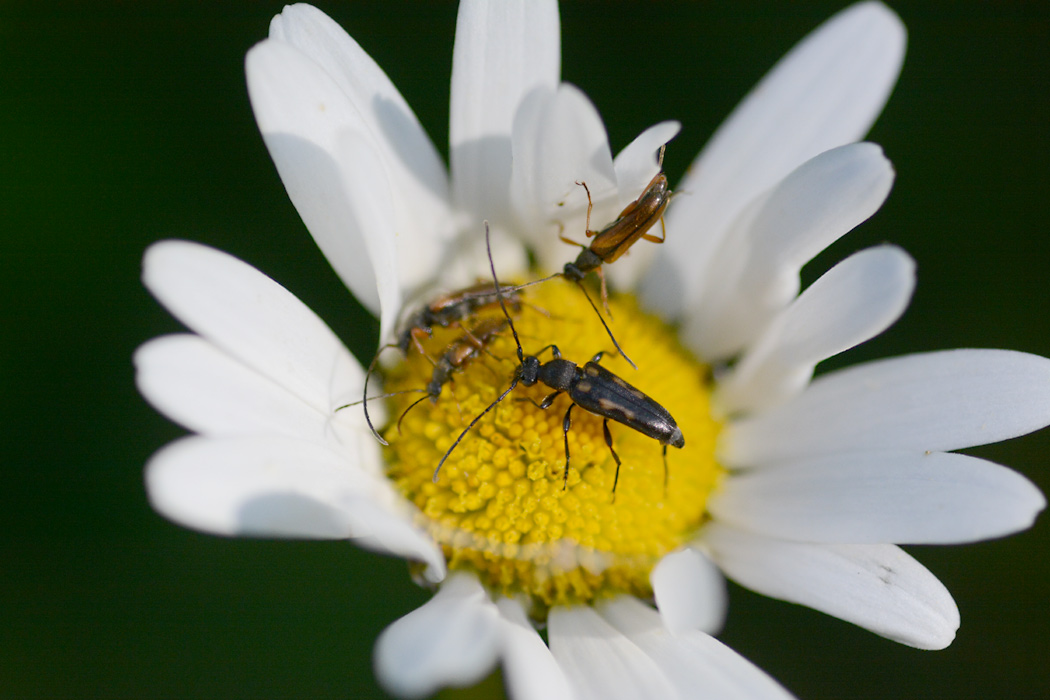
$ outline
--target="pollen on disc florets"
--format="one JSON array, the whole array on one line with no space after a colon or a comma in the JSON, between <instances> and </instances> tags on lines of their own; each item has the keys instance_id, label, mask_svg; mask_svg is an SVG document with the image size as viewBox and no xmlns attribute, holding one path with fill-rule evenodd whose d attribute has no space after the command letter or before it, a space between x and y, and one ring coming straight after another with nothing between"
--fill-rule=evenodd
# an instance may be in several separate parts
<instances>
[{"instance_id":1,"label":"pollen on disc florets","mask_svg":"<svg viewBox=\"0 0 1050 700\"><path fill-rule=\"evenodd\" d=\"M684 351L667 324L640 311L632 297L610 298L612 319L608 322L620 345L638 366L635 371L619 356L580 289L560 278L528 289L524 304L512 317L526 355L539 354L541 362L551 358L547 345L556 344L564 357L582 366L599 351L607 351L600 363L667 408L685 435L685 448L668 450L666 490L662 446L654 439L610 420L614 448L623 462L614 494L615 463L605 442L601 418L576 406L568 436L570 467L566 481L563 421L571 400L562 393L546 411L536 405L553 390L541 384L528 388L520 385L478 422L443 464L436 483L431 479L438 463L463 429L510 385L518 365L515 342L509 330L498 335L479 356L455 374L435 404L426 399L405 415L399 432L396 420L420 394L406 394L390 399L390 423L385 430L387 475L422 513L422 525L441 543L450 568L472 570L492 591L530 597L540 614L551 605L591 602L595 597L620 593L650 596L649 573L662 556L689 540L704 520L706 499L721 472L713 457L718 425L709 414L709 370ZM420 389L430 381L433 364L411 348L406 360L386 374L386 390ZM424 347L434 360L441 357L449 343L464 334L461 328L437 329ZM502 318L498 305L465 324L468 328L483 318Z\"/></svg>"}]
</instances>

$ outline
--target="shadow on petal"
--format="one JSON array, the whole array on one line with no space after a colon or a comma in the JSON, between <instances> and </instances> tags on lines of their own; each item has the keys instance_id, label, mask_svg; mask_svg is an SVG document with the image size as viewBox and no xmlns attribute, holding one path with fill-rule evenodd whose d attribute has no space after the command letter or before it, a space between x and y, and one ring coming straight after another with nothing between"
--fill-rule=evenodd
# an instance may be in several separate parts
<instances>
[{"instance_id":1,"label":"shadow on petal","mask_svg":"<svg viewBox=\"0 0 1050 700\"><path fill-rule=\"evenodd\" d=\"M413 175L418 183L444 202L448 197L447 182L443 179L436 183L433 177L428 177L425 168L430 162L429 157L424 164L420 154L430 155L432 147L412 115L394 100L381 96L376 96L372 102L372 107L386 143L397 157L405 169ZM422 139L413 138L418 133Z\"/></svg>"},{"instance_id":2,"label":"shadow on petal","mask_svg":"<svg viewBox=\"0 0 1050 700\"><path fill-rule=\"evenodd\" d=\"M466 211L470 211L478 220L488 220L497 226L506 224L510 219L510 192L512 152L510 139L508 135L481 138L456 145L450 153L450 162L462 164L461 168L453 168L455 175L453 182L455 203Z\"/></svg>"},{"instance_id":3,"label":"shadow on petal","mask_svg":"<svg viewBox=\"0 0 1050 700\"><path fill-rule=\"evenodd\" d=\"M344 513L318 500L299 494L279 494L275 493L256 497L244 503L239 510L236 517L239 535L269 537L324 539L338 539L348 537L350 528Z\"/></svg>"}]
</instances>

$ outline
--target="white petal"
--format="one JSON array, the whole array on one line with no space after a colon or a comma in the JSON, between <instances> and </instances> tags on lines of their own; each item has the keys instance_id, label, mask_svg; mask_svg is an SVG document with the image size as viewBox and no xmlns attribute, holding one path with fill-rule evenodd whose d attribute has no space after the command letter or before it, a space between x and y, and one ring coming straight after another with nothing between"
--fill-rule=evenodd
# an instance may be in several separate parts
<instances>
[{"instance_id":1,"label":"white petal","mask_svg":"<svg viewBox=\"0 0 1050 700\"><path fill-rule=\"evenodd\" d=\"M209 340L218 348L288 391L306 404L330 412L335 408L359 397L363 381L362 368L325 324L292 294L257 270L229 255L208 247L184 241L162 241L151 246L144 256L143 283L169 311L190 328Z\"/></svg>"},{"instance_id":2,"label":"white petal","mask_svg":"<svg viewBox=\"0 0 1050 700\"><path fill-rule=\"evenodd\" d=\"M432 299L437 292L459 289L476 283L480 280L491 279L489 262L490 258L485 239L485 222L474 222L465 229L455 245L446 250L442 265L440 286L423 290L413 298L421 301ZM489 222L491 231L491 256L501 281L514 276L524 276L529 269L527 252L520 239L509 229Z\"/></svg>"},{"instance_id":3,"label":"white petal","mask_svg":"<svg viewBox=\"0 0 1050 700\"><path fill-rule=\"evenodd\" d=\"M396 270L398 262L390 178L386 173L361 114L323 69L291 45L270 39L253 46L244 62L254 117L287 192L306 227L343 282L370 311L379 316L380 292L374 270ZM348 160L347 146L340 147L340 138L349 143L357 135L362 161ZM405 269L413 268L410 256L400 261ZM407 279L402 287L410 287Z\"/></svg>"},{"instance_id":4,"label":"white petal","mask_svg":"<svg viewBox=\"0 0 1050 700\"><path fill-rule=\"evenodd\" d=\"M555 89L560 75L560 28L557 5L553 0L510 0L493 4L483 0L468 0L460 3L454 48L451 91L450 152L455 202L477 218L505 224L510 215L509 186L511 175L511 132L516 112L527 94L537 88Z\"/></svg>"},{"instance_id":5,"label":"white petal","mask_svg":"<svg viewBox=\"0 0 1050 700\"><path fill-rule=\"evenodd\" d=\"M748 531L789 540L838 543L954 544L1003 536L1029 527L1046 502L1036 487L1018 473L986 461L960 454L887 451L875 451L819 457L729 477L710 498L707 509L719 520Z\"/></svg>"},{"instance_id":6,"label":"white petal","mask_svg":"<svg viewBox=\"0 0 1050 700\"><path fill-rule=\"evenodd\" d=\"M465 686L476 682L494 666L499 649L499 616L496 608L474 576L460 573L449 577L435 596L423 606L390 625L377 640L374 657L376 675L388 692L401 697L414 698L426 697L444 686Z\"/></svg>"},{"instance_id":7,"label":"white petal","mask_svg":"<svg viewBox=\"0 0 1050 700\"><path fill-rule=\"evenodd\" d=\"M793 697L765 673L735 652L709 635L693 630L673 635L661 625L658 614L637 600L628 596L623 596L599 605L600 614L643 651L652 658L677 689L676 698L717 698L721 700L788 699ZM664 697L649 695L640 697Z\"/></svg>"},{"instance_id":8,"label":"white petal","mask_svg":"<svg viewBox=\"0 0 1050 700\"><path fill-rule=\"evenodd\" d=\"M349 455L357 452L359 440L371 440L360 410L332 413L328 406L309 405L268 378L245 366L199 336L185 334L161 337L146 343L135 352L136 385L153 406L170 418L192 431L215 436L254 435L283 435L330 443L332 449L345 449Z\"/></svg>"},{"instance_id":9,"label":"white petal","mask_svg":"<svg viewBox=\"0 0 1050 700\"><path fill-rule=\"evenodd\" d=\"M344 169L347 200L351 209L356 215L358 230L364 232L363 240L368 256L363 256L357 251L352 252L354 258L368 260L372 267L371 271L379 301L380 339L391 338L402 306L402 291L407 292L430 277L435 270L428 265L415 265L415 261L435 254L433 246L418 243L413 237L398 237L392 227L391 211L396 208L389 188L379 179L382 168L377 154L371 143L359 133L348 131L336 135L336 155L339 162L355 164L353 169Z\"/></svg>"},{"instance_id":10,"label":"white petal","mask_svg":"<svg viewBox=\"0 0 1050 700\"><path fill-rule=\"evenodd\" d=\"M512 599L501 598L495 602L500 612L500 655L502 659L504 677L509 696L517 700L573 700L574 696L565 677L547 646L528 620L520 604Z\"/></svg>"},{"instance_id":11,"label":"white petal","mask_svg":"<svg viewBox=\"0 0 1050 700\"><path fill-rule=\"evenodd\" d=\"M578 252L559 241L558 232L583 241L588 196L579 182L586 182L593 203L592 222L611 219L618 210L616 177L604 125L595 107L583 92L570 84L563 84L554 92L535 90L525 102L514 123L511 195L520 230L526 233L546 269L557 269Z\"/></svg>"},{"instance_id":12,"label":"white petal","mask_svg":"<svg viewBox=\"0 0 1050 700\"><path fill-rule=\"evenodd\" d=\"M860 626L884 637L921 649L941 649L951 644L959 625L959 614L951 595L930 572L898 548L891 545L822 545L781 541L745 533L727 526L713 524L704 529L702 536L714 559L731 579L764 595L808 606Z\"/></svg>"},{"instance_id":13,"label":"white petal","mask_svg":"<svg viewBox=\"0 0 1050 700\"><path fill-rule=\"evenodd\" d=\"M804 39L767 74L723 124L693 164L678 189L692 194L677 201L668 215L668 242L660 252L660 265L654 280L678 285L677 295L661 295L679 301L679 307L670 310L673 318L698 295L709 271L719 264L713 256L730 225L751 200L774 185L803 162L828 149L860 139L878 116L899 74L905 47L905 30L898 17L881 3L868 2L852 6L837 14Z\"/></svg>"},{"instance_id":14,"label":"white petal","mask_svg":"<svg viewBox=\"0 0 1050 700\"><path fill-rule=\"evenodd\" d=\"M615 156L614 165L620 200L618 204L621 209L636 199L651 180L660 171L661 166L657 159L659 149L677 136L682 127L679 121L669 120L653 125L644 131Z\"/></svg>"},{"instance_id":15,"label":"white petal","mask_svg":"<svg viewBox=\"0 0 1050 700\"><path fill-rule=\"evenodd\" d=\"M674 698L679 696L665 675L653 660L621 633L604 620L590 606L554 607L548 617L550 649L568 678L580 700L635 700L639 698Z\"/></svg>"},{"instance_id":16,"label":"white petal","mask_svg":"<svg viewBox=\"0 0 1050 700\"><path fill-rule=\"evenodd\" d=\"M724 578L710 560L699 551L688 547L666 555L651 572L650 579L658 609L665 625L672 633L679 633L689 630L698 630L710 634L719 632L724 624L728 606L728 597Z\"/></svg>"},{"instance_id":17,"label":"white petal","mask_svg":"<svg viewBox=\"0 0 1050 700\"><path fill-rule=\"evenodd\" d=\"M911 297L915 285L914 261L902 250L893 246L882 245L854 254L827 272L793 302L779 315L727 376L719 381L717 404L726 413L761 410L783 402L800 391L808 384L817 363L862 343L885 330L903 313Z\"/></svg>"},{"instance_id":18,"label":"white petal","mask_svg":"<svg viewBox=\"0 0 1050 700\"><path fill-rule=\"evenodd\" d=\"M995 442L1031 432L1050 423L1050 359L1018 352L994 350L954 350L905 356L868 363L818 377L800 396L767 412L729 424L723 432L720 455L726 465L741 467L837 452L876 449L898 449L920 451L948 451Z\"/></svg>"},{"instance_id":19,"label":"white petal","mask_svg":"<svg viewBox=\"0 0 1050 700\"><path fill-rule=\"evenodd\" d=\"M189 437L170 444L153 456L146 467L146 486L154 509L183 526L219 535L333 539L360 538L361 546L421 560L443 573L443 558L433 539L410 524L410 507L389 486L349 461L346 456L312 442L281 437L252 437L226 438Z\"/></svg>"},{"instance_id":20,"label":"white petal","mask_svg":"<svg viewBox=\"0 0 1050 700\"><path fill-rule=\"evenodd\" d=\"M381 499L372 494L355 499L348 507L353 541L357 546L373 551L392 554L424 563L423 579L432 584L442 581L448 572L442 552L429 535L414 524L414 520L421 516L411 505L400 501L397 495L389 495L387 489L379 488Z\"/></svg>"},{"instance_id":21,"label":"white petal","mask_svg":"<svg viewBox=\"0 0 1050 700\"><path fill-rule=\"evenodd\" d=\"M421 269L406 275L412 286L431 277L437 268L440 248L454 233L449 201L447 174L439 154L400 93L376 63L339 25L318 9L306 4L288 5L270 24L270 38L292 45L325 70L358 112L390 182L390 188L396 198L396 205L387 212L395 222L401 253L417 253ZM341 165L373 176L380 171L354 160L341 160Z\"/></svg>"},{"instance_id":22,"label":"white petal","mask_svg":"<svg viewBox=\"0 0 1050 700\"><path fill-rule=\"evenodd\" d=\"M892 167L877 145L862 142L824 152L795 169L766 196L759 199L739 217L717 254L717 265L710 270L700 304L689 312L683 332L699 353L710 361L731 356L753 341L774 317L800 291L799 273L804 264L827 246L870 217L883 203L895 178Z\"/></svg>"},{"instance_id":23,"label":"white petal","mask_svg":"<svg viewBox=\"0 0 1050 700\"><path fill-rule=\"evenodd\" d=\"M246 72L250 97L258 126L291 200L314 239L343 282L366 307L379 316L380 293L376 270L413 269L411 250L399 262L394 233L396 229L389 177L368 132L368 126L352 103L320 66L286 43L267 39L251 49L246 58ZM354 149L363 159L353 161L346 145L340 146L341 141L360 144ZM406 279L401 288L408 288L416 280Z\"/></svg>"}]
</instances>

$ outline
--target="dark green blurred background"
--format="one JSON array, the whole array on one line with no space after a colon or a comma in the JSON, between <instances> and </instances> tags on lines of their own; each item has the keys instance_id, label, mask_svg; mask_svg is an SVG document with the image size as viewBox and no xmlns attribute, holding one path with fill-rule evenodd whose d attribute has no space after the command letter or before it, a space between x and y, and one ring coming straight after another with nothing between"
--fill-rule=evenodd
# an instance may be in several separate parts
<instances>
[{"instance_id":1,"label":"dark green blurred background","mask_svg":"<svg viewBox=\"0 0 1050 700\"><path fill-rule=\"evenodd\" d=\"M370 354L378 330L343 289L307 234L283 190L253 123L241 71L244 52L264 35L278 2L26 2L0 3L0 203L3 316L0 373L5 448L0 468L3 579L0 588L0 697L380 697L369 665L373 641L383 626L426 600L399 561L364 553L347 544L221 540L180 529L151 512L142 489L142 466L152 452L182 432L144 404L134 389L130 354L145 339L180 328L139 286L140 257L148 243L168 236L194 239L228 250L273 276L320 314L359 356ZM955 346L1003 347L1050 355L1048 148L1050 144L1050 3L912 2L896 4L911 34L902 81L870 137L884 146L899 173L894 192L880 214L807 268L807 280L853 250L888 239L907 248L919 263L919 288L909 312L889 333L837 362ZM1007 540L957 548L923 548L915 553L954 592L964 619L957 642L946 651L921 653L808 610L768 600L734 587L724 640L773 674L801 698L1050 698L1049 524L1044 516L1031 531ZM563 5L563 77L588 91L608 123L614 151L657 119L678 118L685 128L666 156L673 183L729 109L793 42L841 6L837 3L722 3L676 4L577 3ZM455 7L448 3L324 2L320 6L344 25L390 74L443 152L447 151L447 101ZM1050 431L974 452L1017 468L1050 493Z\"/></svg>"}]
</instances>

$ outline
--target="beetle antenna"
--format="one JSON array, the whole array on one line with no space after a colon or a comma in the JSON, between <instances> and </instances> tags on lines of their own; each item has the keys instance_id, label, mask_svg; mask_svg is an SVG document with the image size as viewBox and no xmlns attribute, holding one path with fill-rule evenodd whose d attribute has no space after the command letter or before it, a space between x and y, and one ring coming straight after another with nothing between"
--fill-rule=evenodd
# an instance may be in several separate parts
<instances>
[{"instance_id":1,"label":"beetle antenna","mask_svg":"<svg viewBox=\"0 0 1050 700\"><path fill-rule=\"evenodd\" d=\"M410 390L413 391L419 391L427 394L415 401L405 409L399 418L397 424L397 428L399 435L401 432L401 426L404 418L410 410L426 399L430 398L429 392L425 390ZM410 392L402 392L406 394Z\"/></svg>"},{"instance_id":2,"label":"beetle antenna","mask_svg":"<svg viewBox=\"0 0 1050 700\"><path fill-rule=\"evenodd\" d=\"M460 434L443 456L436 468L433 475L433 481L436 483L438 479L439 473L443 465L453 451L464 438L467 434L480 420L509 394L517 385L519 378L515 377L508 388L483 411L475 417L465 429Z\"/></svg>"},{"instance_id":3,"label":"beetle antenna","mask_svg":"<svg viewBox=\"0 0 1050 700\"><path fill-rule=\"evenodd\" d=\"M502 290L508 292L514 292L549 281L557 277L564 276L562 272L557 272L546 277L521 284L513 286L503 287Z\"/></svg>"},{"instance_id":4,"label":"beetle antenna","mask_svg":"<svg viewBox=\"0 0 1050 700\"><path fill-rule=\"evenodd\" d=\"M370 377L374 370L381 354L387 348L396 347L392 344L387 344L379 348L375 354L367 370L364 382L361 401L347 404L336 409L337 411L343 408L361 403L365 406L363 410L366 422L374 437L384 446L389 444L378 432L372 424L368 411L367 403L368 399L367 390ZM384 398L382 397L372 397L375 398Z\"/></svg>"},{"instance_id":5,"label":"beetle antenna","mask_svg":"<svg viewBox=\"0 0 1050 700\"><path fill-rule=\"evenodd\" d=\"M582 283L578 281L576 283L596 314L619 354L624 358L633 369L638 370L636 365L626 354L620 346L606 322L603 316L589 295Z\"/></svg>"},{"instance_id":6,"label":"beetle antenna","mask_svg":"<svg viewBox=\"0 0 1050 700\"><path fill-rule=\"evenodd\" d=\"M340 406L334 409L334 413L346 408L363 404L369 401L386 398L409 393L427 393L426 389L406 389L382 394L369 397L365 399L348 403Z\"/></svg>"},{"instance_id":7,"label":"beetle antenna","mask_svg":"<svg viewBox=\"0 0 1050 700\"><path fill-rule=\"evenodd\" d=\"M505 303L502 292L495 269L491 250L490 235L490 229L488 221L484 221L487 254L495 287L495 292L501 308L509 324L517 346L517 354L519 363L524 364L524 356L522 346L514 325Z\"/></svg>"},{"instance_id":8,"label":"beetle antenna","mask_svg":"<svg viewBox=\"0 0 1050 700\"><path fill-rule=\"evenodd\" d=\"M518 372L506 390L502 393L480 413L472 419L468 426L464 429L442 457L433 474L433 481L437 482L440 471L443 465L454 450L471 430L484 416L498 405L517 385L520 380L520 376ZM490 227L488 221L484 221L485 231L486 247L497 299L510 327L517 346L517 353L519 364L524 365L524 356L521 343L507 308L494 266L490 240Z\"/></svg>"},{"instance_id":9,"label":"beetle antenna","mask_svg":"<svg viewBox=\"0 0 1050 700\"><path fill-rule=\"evenodd\" d=\"M667 499L668 481L668 475L669 477L667 462L667 446L665 443L663 446L663 452L664 482L664 498Z\"/></svg>"}]
</instances>

